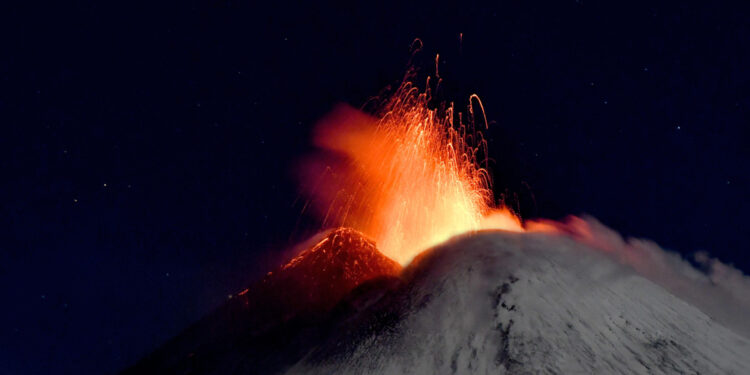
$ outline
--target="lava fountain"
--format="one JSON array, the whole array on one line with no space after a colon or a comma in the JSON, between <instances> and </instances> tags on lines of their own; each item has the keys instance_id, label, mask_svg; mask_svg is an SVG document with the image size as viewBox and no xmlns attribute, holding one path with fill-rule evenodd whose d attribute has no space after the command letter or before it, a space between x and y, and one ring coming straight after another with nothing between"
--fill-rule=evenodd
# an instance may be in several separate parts
<instances>
[{"instance_id":1,"label":"lava fountain","mask_svg":"<svg viewBox=\"0 0 750 375\"><path fill-rule=\"evenodd\" d=\"M476 127L479 119L487 124L482 103L475 94L470 97L466 115L456 111L453 104L442 103L431 109L430 79L424 91L415 86L407 75L402 84L371 115L341 104L317 124L314 133L314 144L329 153L307 161L305 181L314 181L303 188L313 206L322 217L325 226L346 226L359 230L375 240L380 251L390 258L404 265L422 251L459 234L490 228L523 231L519 218L506 208L495 206L487 164L486 141Z\"/></svg>"}]
</instances>

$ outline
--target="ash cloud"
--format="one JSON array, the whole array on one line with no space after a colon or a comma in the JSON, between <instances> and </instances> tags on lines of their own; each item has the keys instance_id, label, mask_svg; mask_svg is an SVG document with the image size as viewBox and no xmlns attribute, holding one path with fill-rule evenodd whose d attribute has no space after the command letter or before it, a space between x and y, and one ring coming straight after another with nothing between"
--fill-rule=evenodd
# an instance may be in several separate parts
<instances>
[{"instance_id":1,"label":"ash cloud","mask_svg":"<svg viewBox=\"0 0 750 375\"><path fill-rule=\"evenodd\" d=\"M591 216L570 216L561 222L543 221L530 223L531 230L536 226L546 228L551 227L603 252L619 263L629 266L642 276L663 287L673 294L698 308L719 323L735 330L746 337L750 338L750 322L747 318L750 314L750 277L731 265L724 263L704 252L697 252L692 256L699 269L678 254L663 248L651 240L629 237L625 238Z\"/></svg>"}]
</instances>

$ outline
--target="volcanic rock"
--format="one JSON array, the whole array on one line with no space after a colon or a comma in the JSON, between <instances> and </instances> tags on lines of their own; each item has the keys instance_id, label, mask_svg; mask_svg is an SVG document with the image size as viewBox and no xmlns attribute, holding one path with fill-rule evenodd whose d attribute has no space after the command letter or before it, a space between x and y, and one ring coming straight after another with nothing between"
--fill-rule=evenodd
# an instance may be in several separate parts
<instances>
[{"instance_id":1,"label":"volcanic rock","mask_svg":"<svg viewBox=\"0 0 750 375\"><path fill-rule=\"evenodd\" d=\"M315 245L294 258L278 270L267 275L262 281L259 290L263 293L277 294L278 301L284 304L286 308L295 311L300 309L311 310L328 310L351 290L365 281L381 276L394 276L400 274L401 266L380 253L373 242L357 231L346 228L339 228L330 233ZM242 295L246 303L256 302L252 293Z\"/></svg>"},{"instance_id":2,"label":"volcanic rock","mask_svg":"<svg viewBox=\"0 0 750 375\"><path fill-rule=\"evenodd\" d=\"M298 359L311 342L311 338L321 334L328 312L346 295L363 282L378 278L397 279L401 266L380 253L372 240L352 229L340 228L330 232L317 243L230 300L218 309L127 370L122 374L223 374L240 373L273 372Z\"/></svg>"}]
</instances>

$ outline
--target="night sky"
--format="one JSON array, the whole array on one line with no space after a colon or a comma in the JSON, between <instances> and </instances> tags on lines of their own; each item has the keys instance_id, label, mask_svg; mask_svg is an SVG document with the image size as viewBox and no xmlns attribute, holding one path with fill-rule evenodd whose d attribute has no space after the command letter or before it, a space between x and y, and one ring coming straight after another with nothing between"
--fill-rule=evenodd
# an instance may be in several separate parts
<instances>
[{"instance_id":1,"label":"night sky","mask_svg":"<svg viewBox=\"0 0 750 375\"><path fill-rule=\"evenodd\" d=\"M647 238L687 256L701 249L747 272L750 268L747 195L750 185L750 11L726 4L639 6L629 2L604 7L591 0L542 3L506 1L482 5L399 4L274 5L235 1L196 1L115 7L104 2L48 5L3 11L0 75L1 173L0 200L0 374L113 373L140 358L289 256L289 248L319 228L314 218L304 215L293 168L310 149L310 131L316 121L340 101L359 106L388 86L398 84L410 61L412 40L420 37L425 47L412 61L422 77L433 74L435 54L440 53L441 98L465 107L472 92L480 95L491 123L487 134L496 190L519 204L523 217L561 218L568 214L590 214L624 234Z\"/></svg>"}]
</instances>

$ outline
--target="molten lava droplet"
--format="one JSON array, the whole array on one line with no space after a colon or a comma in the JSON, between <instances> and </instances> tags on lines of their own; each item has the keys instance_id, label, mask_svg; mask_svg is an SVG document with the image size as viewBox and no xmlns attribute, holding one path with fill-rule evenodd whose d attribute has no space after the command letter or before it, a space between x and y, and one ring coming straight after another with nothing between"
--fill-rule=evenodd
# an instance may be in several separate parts
<instances>
[{"instance_id":1,"label":"molten lava droplet","mask_svg":"<svg viewBox=\"0 0 750 375\"><path fill-rule=\"evenodd\" d=\"M315 160L307 164L307 192L327 225L352 227L375 239L378 249L387 256L402 264L407 264L420 252L458 234L489 228L522 231L519 219L507 209L494 210L490 176L476 158L479 153L486 155L486 144L481 134L474 129L473 107L470 103L468 124L464 124L451 105L433 109L429 107L430 91L421 92L406 80L373 117L343 104L318 123L314 139L316 145L333 153L336 157ZM481 104L476 96L471 96L477 103Z\"/></svg>"}]
</instances>

